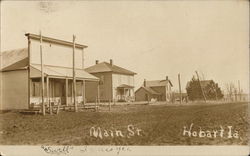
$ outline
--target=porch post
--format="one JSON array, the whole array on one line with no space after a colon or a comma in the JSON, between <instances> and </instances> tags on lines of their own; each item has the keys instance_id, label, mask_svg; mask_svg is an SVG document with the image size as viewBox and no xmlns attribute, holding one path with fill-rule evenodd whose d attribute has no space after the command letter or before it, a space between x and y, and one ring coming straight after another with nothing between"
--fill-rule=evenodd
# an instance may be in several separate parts
<instances>
[{"instance_id":1,"label":"porch post","mask_svg":"<svg viewBox=\"0 0 250 156\"><path fill-rule=\"evenodd\" d=\"M99 83L98 81L97 92L97 101L99 105L100 101L100 88L99 90L100 86L99 88Z\"/></svg>"},{"instance_id":2,"label":"porch post","mask_svg":"<svg viewBox=\"0 0 250 156\"><path fill-rule=\"evenodd\" d=\"M77 112L77 108L76 93L76 82L75 67L75 38L76 38L74 34L73 37L73 97L75 112Z\"/></svg>"},{"instance_id":3,"label":"porch post","mask_svg":"<svg viewBox=\"0 0 250 156\"><path fill-rule=\"evenodd\" d=\"M47 102L49 106L49 111L51 115L52 113L52 112L50 100L50 92L49 81L49 77L47 76L46 80L47 84L46 82L47 86L46 85L47 89Z\"/></svg>"},{"instance_id":4,"label":"porch post","mask_svg":"<svg viewBox=\"0 0 250 156\"><path fill-rule=\"evenodd\" d=\"M30 63L31 65L31 58L30 47L31 41L29 36L28 39L28 107L30 110L31 106L31 91L32 93L31 88L31 84L32 86L31 79L31 68Z\"/></svg>"},{"instance_id":5,"label":"porch post","mask_svg":"<svg viewBox=\"0 0 250 156\"><path fill-rule=\"evenodd\" d=\"M65 82L66 80L65 89L65 94L66 102L66 106L68 106L68 79L66 77Z\"/></svg>"},{"instance_id":6,"label":"porch post","mask_svg":"<svg viewBox=\"0 0 250 156\"><path fill-rule=\"evenodd\" d=\"M69 104L73 105L74 104L73 101L73 82L72 80L71 87L71 103Z\"/></svg>"},{"instance_id":7,"label":"porch post","mask_svg":"<svg viewBox=\"0 0 250 156\"><path fill-rule=\"evenodd\" d=\"M28 83L29 88L28 93L28 107L30 110L31 106L31 100L34 90L33 92L33 88L32 84L33 85L32 80L29 75L29 80L28 81L29 85ZM32 89L32 90L31 91L31 89Z\"/></svg>"},{"instance_id":8,"label":"porch post","mask_svg":"<svg viewBox=\"0 0 250 156\"><path fill-rule=\"evenodd\" d=\"M134 101L135 101L135 97L134 88L132 90L132 96Z\"/></svg>"},{"instance_id":9,"label":"porch post","mask_svg":"<svg viewBox=\"0 0 250 156\"><path fill-rule=\"evenodd\" d=\"M83 104L85 104L85 80L83 80L82 83L82 92Z\"/></svg>"}]
</instances>

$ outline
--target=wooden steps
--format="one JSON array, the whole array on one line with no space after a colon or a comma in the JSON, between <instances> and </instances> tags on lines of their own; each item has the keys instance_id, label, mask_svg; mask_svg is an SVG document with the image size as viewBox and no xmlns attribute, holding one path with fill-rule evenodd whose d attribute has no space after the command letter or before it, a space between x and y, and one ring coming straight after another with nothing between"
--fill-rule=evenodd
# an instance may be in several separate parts
<instances>
[{"instance_id":1,"label":"wooden steps","mask_svg":"<svg viewBox=\"0 0 250 156\"><path fill-rule=\"evenodd\" d=\"M19 111L19 113L27 115L41 114L41 107L34 107L32 108ZM55 106L52 106L52 112L53 114L57 113L58 115L58 108L61 110L70 111L74 111L75 108L74 105L66 106L62 105L58 107L57 105L53 105ZM78 108L78 110L92 110L97 111L99 110L99 106L93 105L80 105L76 108ZM49 108L50 107L46 106L46 114L48 113L49 115L50 111Z\"/></svg>"},{"instance_id":2,"label":"wooden steps","mask_svg":"<svg viewBox=\"0 0 250 156\"><path fill-rule=\"evenodd\" d=\"M29 109L25 110L22 110L18 112L22 114L29 115L40 114L41 112L39 108L39 110L37 109Z\"/></svg>"},{"instance_id":3,"label":"wooden steps","mask_svg":"<svg viewBox=\"0 0 250 156\"><path fill-rule=\"evenodd\" d=\"M99 108L99 106L91 105L81 105L77 107L77 108L81 110L85 109L89 109L98 110ZM73 105L69 106L61 106L60 110L61 109L66 110L74 110L75 109Z\"/></svg>"}]
</instances>

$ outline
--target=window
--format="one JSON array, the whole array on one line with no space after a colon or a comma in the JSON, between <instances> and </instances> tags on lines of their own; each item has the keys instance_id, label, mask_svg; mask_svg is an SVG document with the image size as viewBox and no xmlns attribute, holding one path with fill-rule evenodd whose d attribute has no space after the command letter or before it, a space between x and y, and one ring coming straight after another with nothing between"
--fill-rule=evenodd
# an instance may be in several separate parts
<instances>
[{"instance_id":1,"label":"window","mask_svg":"<svg viewBox=\"0 0 250 156\"><path fill-rule=\"evenodd\" d=\"M35 97L39 97L40 95L40 82L32 82L32 96Z\"/></svg>"},{"instance_id":2,"label":"window","mask_svg":"<svg viewBox=\"0 0 250 156\"><path fill-rule=\"evenodd\" d=\"M100 77L100 85L103 85L104 83L104 76L102 74Z\"/></svg>"},{"instance_id":3,"label":"window","mask_svg":"<svg viewBox=\"0 0 250 156\"><path fill-rule=\"evenodd\" d=\"M130 85L130 76L127 76L127 84Z\"/></svg>"},{"instance_id":4,"label":"window","mask_svg":"<svg viewBox=\"0 0 250 156\"><path fill-rule=\"evenodd\" d=\"M121 81L121 75L119 73L118 78L118 84L119 86L122 82Z\"/></svg>"}]
</instances>

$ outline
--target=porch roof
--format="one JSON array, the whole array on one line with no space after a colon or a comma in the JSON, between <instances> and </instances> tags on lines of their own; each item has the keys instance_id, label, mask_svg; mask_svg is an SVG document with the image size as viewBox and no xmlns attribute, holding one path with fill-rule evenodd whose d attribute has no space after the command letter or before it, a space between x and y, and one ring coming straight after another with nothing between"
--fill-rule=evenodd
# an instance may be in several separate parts
<instances>
[{"instance_id":1,"label":"porch roof","mask_svg":"<svg viewBox=\"0 0 250 156\"><path fill-rule=\"evenodd\" d=\"M117 87L118 88L129 88L130 89L135 87L129 85L123 84Z\"/></svg>"},{"instance_id":2,"label":"porch roof","mask_svg":"<svg viewBox=\"0 0 250 156\"><path fill-rule=\"evenodd\" d=\"M73 75L72 68L62 67L54 66L44 65L44 72L45 76L49 76L59 78L73 78ZM85 70L81 69L77 69L75 70L76 75L76 79L83 79L90 80L99 81L99 78L96 77L91 74L87 73ZM41 71L41 65L39 64L31 64L31 78L34 78L41 77L40 73Z\"/></svg>"}]
</instances>

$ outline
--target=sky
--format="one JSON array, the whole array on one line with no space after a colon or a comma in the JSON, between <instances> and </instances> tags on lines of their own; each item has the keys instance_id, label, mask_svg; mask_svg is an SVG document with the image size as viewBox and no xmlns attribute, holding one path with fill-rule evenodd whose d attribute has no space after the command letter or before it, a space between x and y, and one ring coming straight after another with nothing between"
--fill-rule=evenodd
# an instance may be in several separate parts
<instances>
[{"instance_id":1,"label":"sky","mask_svg":"<svg viewBox=\"0 0 250 156\"><path fill-rule=\"evenodd\" d=\"M114 64L136 72L135 81L136 90L142 84L144 79L149 80L159 80L164 79L167 75L172 82L174 90L178 90L178 74L181 74L181 83L182 89L185 93L186 82L190 80L197 70L200 75L201 79L213 79L224 91L226 83L233 82L237 87L238 79L240 82L240 87L247 93L249 89L249 12L248 1L229 0L229 1L175 1L1 1L1 51L27 47L27 40L24 33L33 33L38 34L41 29L43 35L68 41L72 41L72 35L76 34L76 42L89 46L85 51L85 67L94 65L96 60L109 62L109 59L113 59Z\"/></svg>"}]
</instances>

